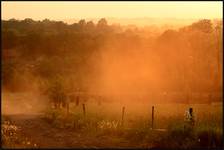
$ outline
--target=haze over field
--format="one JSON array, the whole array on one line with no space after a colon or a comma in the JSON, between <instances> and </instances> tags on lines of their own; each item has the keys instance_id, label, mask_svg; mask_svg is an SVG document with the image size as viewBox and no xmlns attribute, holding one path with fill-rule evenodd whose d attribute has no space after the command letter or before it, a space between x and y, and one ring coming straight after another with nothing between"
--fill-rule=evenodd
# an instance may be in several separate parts
<instances>
[{"instance_id":1,"label":"haze over field","mask_svg":"<svg viewBox=\"0 0 224 150\"><path fill-rule=\"evenodd\" d=\"M198 147L207 148L213 147L218 148L222 146L222 135L223 65L223 43L222 2L37 2L2 2L2 33L2 70L1 74L2 84L2 132L3 146L10 148L31 148L35 147L42 148L103 148L107 147L128 148L132 147L139 148L163 147L168 148L189 148Z\"/></svg>"}]
</instances>

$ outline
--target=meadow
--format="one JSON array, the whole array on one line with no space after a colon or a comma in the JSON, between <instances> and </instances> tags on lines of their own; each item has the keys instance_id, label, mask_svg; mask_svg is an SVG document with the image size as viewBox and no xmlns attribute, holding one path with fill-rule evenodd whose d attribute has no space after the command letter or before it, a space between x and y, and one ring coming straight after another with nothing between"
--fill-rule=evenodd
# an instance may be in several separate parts
<instances>
[{"instance_id":1,"label":"meadow","mask_svg":"<svg viewBox=\"0 0 224 150\"><path fill-rule=\"evenodd\" d=\"M85 102L81 101L78 105L74 102L69 104L69 114L67 108L52 108L50 104L42 111L38 117L29 118L24 120L26 121L30 119L30 128L32 128L32 122L38 122L40 126L45 126L44 130L52 131L51 135L57 132L62 136L65 134L78 133L80 137L76 140L74 135L69 135L69 138L65 136L66 140L76 141L83 140L82 138L88 137L89 143L83 141L83 145L74 145L77 147L103 148L108 147L122 148L123 147L150 148L154 147L159 148L221 148L222 146L223 131L222 124L222 103L206 104L181 104L173 103L161 104L142 102L121 102L111 101L98 103L99 101L92 99ZM3 126L2 130L3 136L3 146L8 147L36 147L43 148L44 146L42 142L35 137L33 130L39 130L37 129L30 129L30 132L25 135L33 134L30 137L30 141L26 142L25 138L21 138L21 134L16 132L16 124L21 126L21 130L25 130L29 128L29 124L17 124L21 114L16 115L17 121L10 114L5 118L3 115ZM189 107L193 108L195 119L195 124L193 128L186 128L186 125L184 113ZM152 106L154 106L154 117L153 130L152 128ZM47 138L41 135L36 137L47 140ZM71 147L65 143L64 143L60 147ZM122 108L125 107L123 117L123 122L122 119ZM103 138L104 143L95 142ZM85 104L85 115L83 109L83 104ZM17 136L17 143L14 141ZM11 131L15 129L15 134ZM40 132L46 132L41 129ZM9 132L12 132L10 136Z\"/></svg>"}]
</instances>

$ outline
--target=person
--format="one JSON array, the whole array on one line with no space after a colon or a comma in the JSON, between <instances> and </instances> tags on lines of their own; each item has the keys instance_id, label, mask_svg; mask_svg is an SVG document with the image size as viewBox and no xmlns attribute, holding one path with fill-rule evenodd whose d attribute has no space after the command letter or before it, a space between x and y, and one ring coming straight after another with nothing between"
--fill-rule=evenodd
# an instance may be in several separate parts
<instances>
[{"instance_id":1,"label":"person","mask_svg":"<svg viewBox=\"0 0 224 150\"><path fill-rule=\"evenodd\" d=\"M185 112L185 122L191 126L194 126L195 122L195 118L193 114L193 108L190 107L188 111Z\"/></svg>"}]
</instances>

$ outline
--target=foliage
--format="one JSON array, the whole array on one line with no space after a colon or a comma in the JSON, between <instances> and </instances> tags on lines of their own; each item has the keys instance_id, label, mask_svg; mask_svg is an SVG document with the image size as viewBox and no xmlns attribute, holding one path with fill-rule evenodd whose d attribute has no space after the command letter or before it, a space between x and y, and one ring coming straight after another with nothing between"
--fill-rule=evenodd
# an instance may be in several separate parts
<instances>
[{"instance_id":1,"label":"foliage","mask_svg":"<svg viewBox=\"0 0 224 150\"><path fill-rule=\"evenodd\" d=\"M220 90L221 86L219 79L221 65L216 65L221 58L221 37L222 23L218 21L214 22L204 19L179 29L180 30L166 29L163 33L154 35L144 28L134 28L126 29L118 25L109 25L105 18L100 19L96 25L90 21L87 22L83 19L76 23L69 25L59 21L54 21L46 19L38 22L28 18L23 20L2 20L3 69L2 76L4 77L3 82L3 87L7 87L7 89L20 89L18 88L13 88L13 82L16 82L20 79L12 77L19 69L31 72L33 76L44 80L48 80L56 74L73 81L75 88L80 88L88 89L89 83L95 81L89 81L90 78L96 78L101 72L100 68L101 66L100 62L103 58L102 53L106 52L108 48L116 50L116 53L122 56L131 54L132 52L141 54L147 52L151 53L148 59L157 60L159 63L157 68L163 77L160 81L164 83L160 88L169 91L178 91L183 87L187 86L193 90L199 92L210 92ZM13 68L8 64L12 64L13 61L18 66ZM146 37L151 35L151 39ZM180 82L176 83L177 79Z\"/></svg>"},{"instance_id":2,"label":"foliage","mask_svg":"<svg viewBox=\"0 0 224 150\"><path fill-rule=\"evenodd\" d=\"M52 78L51 78L47 84L46 94L47 94L51 102L53 102L55 108L60 108L61 106L64 107L66 106L67 98L67 93L66 89L67 91L65 84L66 83L62 77L60 76L56 76Z\"/></svg>"}]
</instances>

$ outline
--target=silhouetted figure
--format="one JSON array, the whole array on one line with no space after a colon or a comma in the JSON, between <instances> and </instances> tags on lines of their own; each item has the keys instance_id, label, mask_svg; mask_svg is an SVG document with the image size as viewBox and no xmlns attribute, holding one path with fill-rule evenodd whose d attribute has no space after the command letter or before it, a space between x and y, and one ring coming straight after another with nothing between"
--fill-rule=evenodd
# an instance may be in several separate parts
<instances>
[{"instance_id":1,"label":"silhouetted figure","mask_svg":"<svg viewBox=\"0 0 224 150\"><path fill-rule=\"evenodd\" d=\"M194 126L195 122L195 119L193 113L193 108L190 107L188 111L186 111L185 116L185 121L188 125L193 126Z\"/></svg>"}]
</instances>

